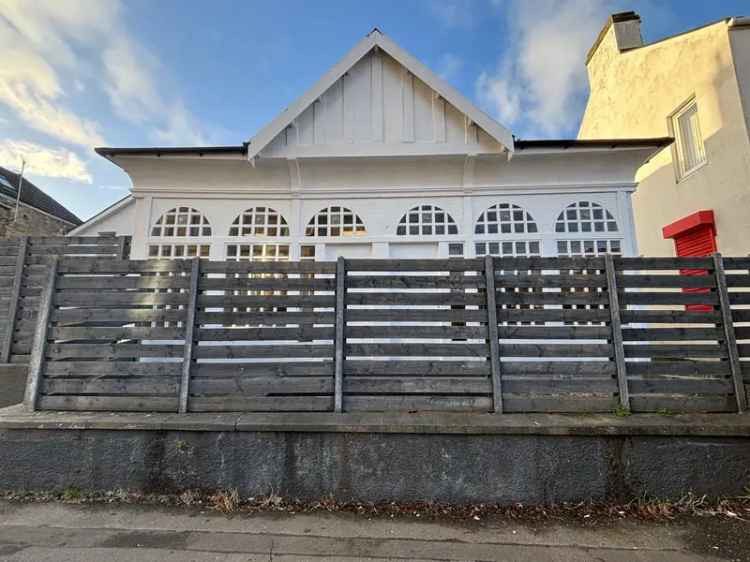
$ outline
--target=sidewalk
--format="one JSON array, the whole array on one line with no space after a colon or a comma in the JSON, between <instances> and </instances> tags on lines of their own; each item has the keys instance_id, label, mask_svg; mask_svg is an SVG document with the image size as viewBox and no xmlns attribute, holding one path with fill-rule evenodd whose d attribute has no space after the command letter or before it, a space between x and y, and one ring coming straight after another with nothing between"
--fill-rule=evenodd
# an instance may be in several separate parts
<instances>
[{"instance_id":1,"label":"sidewalk","mask_svg":"<svg viewBox=\"0 0 750 562\"><path fill-rule=\"evenodd\" d=\"M453 521L427 522L406 518L374 519L346 514L274 514L225 516L212 511L120 505L22 504L0 502L0 561L58 562L73 561L141 562L146 561L183 562L247 562L348 561L379 562L390 560L447 561L596 562L685 562L735 560L749 560L747 546L750 523L709 518L688 518L673 522L606 521L594 524L521 522L502 520L458 522Z\"/></svg>"}]
</instances>

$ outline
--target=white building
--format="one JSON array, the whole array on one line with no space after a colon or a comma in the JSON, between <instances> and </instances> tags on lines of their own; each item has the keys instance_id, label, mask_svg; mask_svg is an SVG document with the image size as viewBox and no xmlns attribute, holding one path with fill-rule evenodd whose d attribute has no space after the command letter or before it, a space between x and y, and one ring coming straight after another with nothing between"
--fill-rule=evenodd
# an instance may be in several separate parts
<instances>
[{"instance_id":1,"label":"white building","mask_svg":"<svg viewBox=\"0 0 750 562\"><path fill-rule=\"evenodd\" d=\"M485 255L594 255L605 251L636 255L631 199L637 169L671 140L662 138L582 141L568 140L520 141L376 28L299 99L242 146L162 148L101 148L96 151L126 171L134 183L131 195L75 229L71 235L94 235L103 231L132 235L133 258L205 256L215 259L244 258L329 260L342 257L413 258Z\"/></svg>"}]
</instances>

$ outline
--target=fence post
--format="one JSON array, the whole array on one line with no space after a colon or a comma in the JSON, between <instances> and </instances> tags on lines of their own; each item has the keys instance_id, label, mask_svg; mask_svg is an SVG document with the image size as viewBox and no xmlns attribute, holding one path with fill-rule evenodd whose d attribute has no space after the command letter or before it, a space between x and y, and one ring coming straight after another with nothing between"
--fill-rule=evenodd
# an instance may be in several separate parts
<instances>
[{"instance_id":1,"label":"fence post","mask_svg":"<svg viewBox=\"0 0 750 562\"><path fill-rule=\"evenodd\" d=\"M33 342L27 383L24 400L25 408L29 411L35 411L47 346L47 335L49 320L54 304L54 296L58 270L59 256L53 256L50 261L48 271L48 276L43 288Z\"/></svg>"},{"instance_id":2,"label":"fence post","mask_svg":"<svg viewBox=\"0 0 750 562\"><path fill-rule=\"evenodd\" d=\"M722 255L716 252L713 256L713 262L723 328L725 337L733 382L736 397L738 412L744 412L747 408L747 397L745 392L739 354L733 322L731 308L724 269Z\"/></svg>"},{"instance_id":3,"label":"fence post","mask_svg":"<svg viewBox=\"0 0 750 562\"><path fill-rule=\"evenodd\" d=\"M197 302L200 272L200 257L193 257L191 261L190 280L187 307L186 320L184 353L182 365L182 370L179 401L179 413L187 413L189 405L189 388L194 354L196 315Z\"/></svg>"},{"instance_id":4,"label":"fence post","mask_svg":"<svg viewBox=\"0 0 750 562\"><path fill-rule=\"evenodd\" d=\"M0 351L0 363L9 363L12 347L19 302L28 244L28 236L24 236L19 239L19 245L15 268L15 275L12 287L7 318L8 318L8 323Z\"/></svg>"},{"instance_id":5,"label":"fence post","mask_svg":"<svg viewBox=\"0 0 750 562\"><path fill-rule=\"evenodd\" d=\"M615 362L618 385L620 407L630 412L630 401L623 341L622 329L616 271L614 264L614 256L608 253L604 255L605 263L610 313L610 323L612 335L612 342L614 349Z\"/></svg>"},{"instance_id":6,"label":"fence post","mask_svg":"<svg viewBox=\"0 0 750 562\"><path fill-rule=\"evenodd\" d=\"M486 300L488 319L487 321L491 371L493 399L493 411L496 413L503 413L499 343L496 299L495 276L495 266L494 257L487 255L485 257L485 270Z\"/></svg>"},{"instance_id":7,"label":"fence post","mask_svg":"<svg viewBox=\"0 0 750 562\"><path fill-rule=\"evenodd\" d=\"M129 255L129 236L119 236L118 249L118 259L123 260L128 259Z\"/></svg>"},{"instance_id":8,"label":"fence post","mask_svg":"<svg viewBox=\"0 0 750 562\"><path fill-rule=\"evenodd\" d=\"M336 306L335 325L334 390L334 411L340 414L343 410L343 384L344 362L345 332L345 313L346 301L345 297L346 289L346 265L345 258L339 257L337 261L336 272Z\"/></svg>"}]
</instances>

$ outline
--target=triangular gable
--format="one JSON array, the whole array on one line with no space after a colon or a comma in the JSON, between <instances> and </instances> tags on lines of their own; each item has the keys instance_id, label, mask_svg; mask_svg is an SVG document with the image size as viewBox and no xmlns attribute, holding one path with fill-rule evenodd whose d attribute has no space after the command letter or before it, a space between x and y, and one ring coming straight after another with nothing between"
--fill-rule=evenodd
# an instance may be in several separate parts
<instances>
[{"instance_id":1,"label":"triangular gable","mask_svg":"<svg viewBox=\"0 0 750 562\"><path fill-rule=\"evenodd\" d=\"M310 143L310 133L304 130L313 128L315 117L314 104L322 106L318 113L328 111L330 116L339 111L344 117L350 112L349 120L375 120L375 113L364 117L358 114L350 101L344 102L344 77L348 76L350 87L356 90L357 81L384 80L384 71L398 65L403 72L403 84L408 84L410 89L407 95L417 98L404 105L404 114L408 113L409 107L419 112L419 102L430 98L444 104L440 114L449 133L451 125L455 130L457 121L463 137L465 127L468 140L470 130L474 130L477 146L468 151L480 148L479 152L513 152L513 137L511 132L474 106L470 101L412 56L376 29L364 38L308 91L253 137L248 144L248 158L252 161L259 156L284 156L288 137L291 144L299 144L290 153L300 156L308 154L314 156L326 155L318 149L306 150L302 145L338 144L351 146L344 151L336 150L329 155L369 155L378 152L371 142L366 142L367 149L355 146L357 140L384 142L385 132L376 132L373 138L357 138L357 128L361 123L342 125L341 138L319 139ZM400 153L421 152L419 133L404 125L405 132L401 141L415 145L399 151ZM329 123L315 124L321 130L318 136L325 137L325 127L332 128L333 124ZM433 149L438 153L442 150L450 153L451 147L445 144L446 139L442 137L443 146ZM375 72L372 60L384 61L379 71ZM286 131L296 129L294 143ZM349 127L353 131L343 132L343 127ZM351 96L357 97L356 91Z\"/></svg>"}]
</instances>

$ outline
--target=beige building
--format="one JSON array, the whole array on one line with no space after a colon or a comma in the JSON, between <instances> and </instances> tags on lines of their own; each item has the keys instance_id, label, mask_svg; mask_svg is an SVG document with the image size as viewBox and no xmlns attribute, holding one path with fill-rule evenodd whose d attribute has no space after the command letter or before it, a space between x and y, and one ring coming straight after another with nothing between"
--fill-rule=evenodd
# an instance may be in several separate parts
<instances>
[{"instance_id":1,"label":"beige building","mask_svg":"<svg viewBox=\"0 0 750 562\"><path fill-rule=\"evenodd\" d=\"M726 255L747 255L750 250L750 17L729 18L649 44L643 44L640 28L640 18L634 11L611 15L589 53L587 63L591 92L579 132L578 139L593 139L671 136L676 141L642 166L637 177L639 185L633 199L637 239L640 253L651 256L698 255L718 250Z\"/></svg>"}]
</instances>

